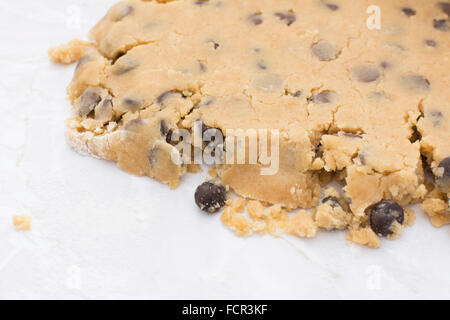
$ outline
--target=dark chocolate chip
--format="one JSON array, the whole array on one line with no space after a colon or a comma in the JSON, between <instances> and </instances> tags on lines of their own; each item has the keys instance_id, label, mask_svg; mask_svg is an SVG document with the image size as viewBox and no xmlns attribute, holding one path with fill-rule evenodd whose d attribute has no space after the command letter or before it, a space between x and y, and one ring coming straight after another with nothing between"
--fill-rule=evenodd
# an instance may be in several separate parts
<instances>
[{"instance_id":1,"label":"dark chocolate chip","mask_svg":"<svg viewBox=\"0 0 450 320\"><path fill-rule=\"evenodd\" d=\"M449 16L450 16L450 3L444 2L439 2L437 5L441 10Z\"/></svg>"},{"instance_id":2,"label":"dark chocolate chip","mask_svg":"<svg viewBox=\"0 0 450 320\"><path fill-rule=\"evenodd\" d=\"M257 65L259 69L263 70L267 70L267 67L264 62L258 62Z\"/></svg>"},{"instance_id":3,"label":"dark chocolate chip","mask_svg":"<svg viewBox=\"0 0 450 320\"><path fill-rule=\"evenodd\" d=\"M436 176L436 181L438 186L445 192L450 192L450 157L448 157L441 161L441 162L438 167L438 173Z\"/></svg>"},{"instance_id":4,"label":"dark chocolate chip","mask_svg":"<svg viewBox=\"0 0 450 320\"><path fill-rule=\"evenodd\" d=\"M248 16L247 19L249 21L255 25L259 25L263 23L262 14L260 13L255 13Z\"/></svg>"},{"instance_id":5,"label":"dark chocolate chip","mask_svg":"<svg viewBox=\"0 0 450 320\"><path fill-rule=\"evenodd\" d=\"M362 135L358 134L344 132L342 135L349 138L358 139L362 139L363 137Z\"/></svg>"},{"instance_id":6,"label":"dark chocolate chip","mask_svg":"<svg viewBox=\"0 0 450 320\"><path fill-rule=\"evenodd\" d=\"M376 81L381 75L381 74L377 66L370 64L361 64L353 69L353 72L357 80L361 82L368 83Z\"/></svg>"},{"instance_id":7,"label":"dark chocolate chip","mask_svg":"<svg viewBox=\"0 0 450 320\"><path fill-rule=\"evenodd\" d=\"M207 67L205 63L201 61L197 62L199 63L199 68L201 72L205 72L207 71Z\"/></svg>"},{"instance_id":8,"label":"dark chocolate chip","mask_svg":"<svg viewBox=\"0 0 450 320\"><path fill-rule=\"evenodd\" d=\"M335 60L339 54L339 50L332 44L326 41L321 41L319 42L314 44L311 48L312 53L320 60L323 61L328 61Z\"/></svg>"},{"instance_id":9,"label":"dark chocolate chip","mask_svg":"<svg viewBox=\"0 0 450 320\"><path fill-rule=\"evenodd\" d=\"M75 69L76 70L86 62L89 60L90 60L90 56L88 55L84 55L78 62Z\"/></svg>"},{"instance_id":10,"label":"dark chocolate chip","mask_svg":"<svg viewBox=\"0 0 450 320\"><path fill-rule=\"evenodd\" d=\"M202 137L204 140L205 134L208 130L208 134L211 138L211 141L214 141L216 136L222 137L221 141L222 140L223 142L223 132L219 129L210 127L202 123Z\"/></svg>"},{"instance_id":11,"label":"dark chocolate chip","mask_svg":"<svg viewBox=\"0 0 450 320\"><path fill-rule=\"evenodd\" d=\"M380 63L380 65L383 69L387 69L390 68L391 64L389 62L385 61L384 61Z\"/></svg>"},{"instance_id":12,"label":"dark chocolate chip","mask_svg":"<svg viewBox=\"0 0 450 320\"><path fill-rule=\"evenodd\" d=\"M138 66L138 63L136 59L132 57L126 56L116 61L112 68L112 73L115 75L122 75L129 72L134 69Z\"/></svg>"},{"instance_id":13,"label":"dark chocolate chip","mask_svg":"<svg viewBox=\"0 0 450 320\"><path fill-rule=\"evenodd\" d=\"M127 98L122 99L122 101L124 105L129 111L134 112L138 111L141 105L141 103L140 101L136 99L130 98L127 97Z\"/></svg>"},{"instance_id":14,"label":"dark chocolate chip","mask_svg":"<svg viewBox=\"0 0 450 320\"><path fill-rule=\"evenodd\" d=\"M323 91L309 99L309 101L311 101L314 103L330 103L334 101L336 96L337 95L333 92L327 91Z\"/></svg>"},{"instance_id":15,"label":"dark chocolate chip","mask_svg":"<svg viewBox=\"0 0 450 320\"><path fill-rule=\"evenodd\" d=\"M434 19L433 23L433 27L438 30L446 32L450 30L450 25L449 27L448 20L446 19Z\"/></svg>"},{"instance_id":16,"label":"dark chocolate chip","mask_svg":"<svg viewBox=\"0 0 450 320\"><path fill-rule=\"evenodd\" d=\"M214 49L215 50L216 50L220 47L219 43L216 42L212 40L210 40L206 43L212 44Z\"/></svg>"},{"instance_id":17,"label":"dark chocolate chip","mask_svg":"<svg viewBox=\"0 0 450 320\"><path fill-rule=\"evenodd\" d=\"M357 156L361 164L362 165L366 165L367 161L366 163L366 156L364 152L362 151L361 150L358 154L358 156Z\"/></svg>"},{"instance_id":18,"label":"dark chocolate chip","mask_svg":"<svg viewBox=\"0 0 450 320\"><path fill-rule=\"evenodd\" d=\"M399 224L404 224L404 209L400 205L393 201L387 200L383 200L377 204L371 209L370 218L370 225L373 231L377 234L383 236L388 236L393 234L392 226L396 220Z\"/></svg>"},{"instance_id":19,"label":"dark chocolate chip","mask_svg":"<svg viewBox=\"0 0 450 320\"><path fill-rule=\"evenodd\" d=\"M222 209L225 205L226 199L226 190L224 186L219 185L209 182L205 182L199 186L196 190L195 195L195 201L198 207L205 212L210 213L215 213Z\"/></svg>"},{"instance_id":20,"label":"dark chocolate chip","mask_svg":"<svg viewBox=\"0 0 450 320\"><path fill-rule=\"evenodd\" d=\"M387 93L381 92L375 91L377 92L373 92L369 94L369 97L376 100L384 99L388 99L389 97L385 94Z\"/></svg>"},{"instance_id":21,"label":"dark chocolate chip","mask_svg":"<svg viewBox=\"0 0 450 320\"><path fill-rule=\"evenodd\" d=\"M157 162L157 157L160 150L158 146L154 146L149 153L148 158L150 165L153 169L156 166Z\"/></svg>"},{"instance_id":22,"label":"dark chocolate chip","mask_svg":"<svg viewBox=\"0 0 450 320\"><path fill-rule=\"evenodd\" d=\"M95 119L102 121L108 121L112 119L113 113L113 103L112 98L113 97L109 96L106 98L100 103L98 105L95 109Z\"/></svg>"},{"instance_id":23,"label":"dark chocolate chip","mask_svg":"<svg viewBox=\"0 0 450 320\"><path fill-rule=\"evenodd\" d=\"M170 130L170 128L166 120L161 120L160 123L160 132L162 137L167 137L168 134Z\"/></svg>"},{"instance_id":24,"label":"dark chocolate chip","mask_svg":"<svg viewBox=\"0 0 450 320\"><path fill-rule=\"evenodd\" d=\"M282 21L288 26L289 26L295 22L296 20L296 16L294 13L290 12L279 12L275 13L276 18L277 17Z\"/></svg>"},{"instance_id":25,"label":"dark chocolate chip","mask_svg":"<svg viewBox=\"0 0 450 320\"><path fill-rule=\"evenodd\" d=\"M424 77L420 75L414 74L409 74L402 76L401 81L401 82L404 88L410 91L415 92L417 91L421 92L429 90L430 86L430 84L429 80Z\"/></svg>"},{"instance_id":26,"label":"dark chocolate chip","mask_svg":"<svg viewBox=\"0 0 450 320\"><path fill-rule=\"evenodd\" d=\"M176 131L178 134L174 136L174 130L170 128L167 122L168 121L162 120L160 123L160 130L161 136L166 138L166 142L170 144L173 142L177 142L175 140L178 136L178 142L179 140L179 135L178 130ZM174 140L171 138L175 138Z\"/></svg>"},{"instance_id":27,"label":"dark chocolate chip","mask_svg":"<svg viewBox=\"0 0 450 320\"><path fill-rule=\"evenodd\" d=\"M339 8L339 6L335 4L331 3L325 3L325 6L332 11L337 11Z\"/></svg>"},{"instance_id":28,"label":"dark chocolate chip","mask_svg":"<svg viewBox=\"0 0 450 320\"><path fill-rule=\"evenodd\" d=\"M302 91L299 90L295 92L291 95L296 98L297 98L301 96L302 95Z\"/></svg>"},{"instance_id":29,"label":"dark chocolate chip","mask_svg":"<svg viewBox=\"0 0 450 320\"><path fill-rule=\"evenodd\" d=\"M432 123L434 127L436 127L440 125L443 117L443 113L439 111L432 111L427 114L428 115L432 118Z\"/></svg>"},{"instance_id":30,"label":"dark chocolate chip","mask_svg":"<svg viewBox=\"0 0 450 320\"><path fill-rule=\"evenodd\" d=\"M194 4L201 7L201 6L208 5L209 0L198 0L194 2Z\"/></svg>"},{"instance_id":31,"label":"dark chocolate chip","mask_svg":"<svg viewBox=\"0 0 450 320\"><path fill-rule=\"evenodd\" d=\"M132 14L134 12L134 8L131 6L125 6L121 8L117 15L113 20L116 22L117 22Z\"/></svg>"},{"instance_id":32,"label":"dark chocolate chip","mask_svg":"<svg viewBox=\"0 0 450 320\"><path fill-rule=\"evenodd\" d=\"M80 99L79 106L79 116L83 117L89 115L94 109L101 100L101 99L100 95L96 92L89 89L85 90Z\"/></svg>"},{"instance_id":33,"label":"dark chocolate chip","mask_svg":"<svg viewBox=\"0 0 450 320\"><path fill-rule=\"evenodd\" d=\"M410 17L416 15L416 11L414 9L407 7L403 8L402 7L402 11L406 16Z\"/></svg>"},{"instance_id":34,"label":"dark chocolate chip","mask_svg":"<svg viewBox=\"0 0 450 320\"><path fill-rule=\"evenodd\" d=\"M436 41L429 39L427 40L425 40L425 44L430 47L436 47L437 45Z\"/></svg>"},{"instance_id":35,"label":"dark chocolate chip","mask_svg":"<svg viewBox=\"0 0 450 320\"><path fill-rule=\"evenodd\" d=\"M341 207L341 205L339 201L336 197L330 196L327 197L321 200L321 203L324 204L329 204L332 208Z\"/></svg>"},{"instance_id":36,"label":"dark chocolate chip","mask_svg":"<svg viewBox=\"0 0 450 320\"><path fill-rule=\"evenodd\" d=\"M181 95L178 91L172 90L162 93L159 97L158 95L157 102L158 104L162 105L167 98L172 95Z\"/></svg>"}]
</instances>

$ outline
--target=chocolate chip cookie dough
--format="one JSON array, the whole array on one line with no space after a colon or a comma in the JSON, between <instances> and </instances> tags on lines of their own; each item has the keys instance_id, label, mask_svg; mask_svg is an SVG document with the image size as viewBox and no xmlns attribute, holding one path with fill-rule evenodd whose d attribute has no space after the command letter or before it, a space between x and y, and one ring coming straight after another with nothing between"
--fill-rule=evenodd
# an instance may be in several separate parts
<instances>
[{"instance_id":1,"label":"chocolate chip cookie dough","mask_svg":"<svg viewBox=\"0 0 450 320\"><path fill-rule=\"evenodd\" d=\"M68 120L67 139L76 151L116 162L120 168L136 175L152 177L175 188L187 170L186 158L172 142L172 136L180 129L191 130L199 120L205 128L214 128L224 134L230 129L267 129L280 131L279 171L274 175L260 175L261 164L215 164L216 180L195 199L211 212L226 204L223 193L225 186L240 196L288 211L296 209L313 209L310 217L302 210L296 219L295 229L299 235L314 236L317 230L349 229L347 240L375 247L379 247L379 237L396 238L411 221L406 205L423 202L422 206L438 225L448 223L448 200L450 189L450 73L450 1L401 0L397 1L293 0L168 0L148 1L126 0L114 6L90 33L91 45L73 45L51 52L54 61L69 62L83 49L68 94L73 106L74 116ZM379 28L368 28L368 8L374 3L379 7L381 16ZM336 190L322 190L331 176L342 185L342 195ZM227 205L223 222L233 227L233 206ZM425 182L424 167L431 171L432 182ZM204 192L214 189L220 200Z\"/></svg>"}]
</instances>

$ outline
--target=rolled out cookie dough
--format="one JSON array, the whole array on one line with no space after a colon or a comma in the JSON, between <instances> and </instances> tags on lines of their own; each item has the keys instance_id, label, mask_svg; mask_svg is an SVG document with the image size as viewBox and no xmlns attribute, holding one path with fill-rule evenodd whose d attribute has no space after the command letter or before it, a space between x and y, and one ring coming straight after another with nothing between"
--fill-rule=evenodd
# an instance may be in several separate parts
<instances>
[{"instance_id":1,"label":"rolled out cookie dough","mask_svg":"<svg viewBox=\"0 0 450 320\"><path fill-rule=\"evenodd\" d=\"M270 176L260 175L261 164L215 165L217 179L241 196L285 210L313 209L308 221L303 212L297 217L300 235L314 236L317 229L349 229L349 240L375 247L379 246L375 223L385 236L394 237L407 223L407 213L400 212L393 203L402 207L425 200L424 207L431 216L444 216L436 225L447 223L450 176L450 73L450 1L377 0L382 13L381 30L367 28L367 11L373 1L267 0L252 1L232 0L194 0L146 1L128 0L116 4L90 32L91 46L80 41L51 52L53 60L65 63L79 60L68 94L73 106L73 117L68 120L67 140L77 151L117 162L120 168L136 175L152 177L175 188L187 170L186 159L168 138L178 129L192 130L195 122L200 120L205 127L218 129L225 134L228 129L275 129L280 131L280 160L278 173ZM333 175L342 183L343 195L323 193L323 177ZM423 166L433 173L435 191L430 195L425 183ZM232 220L234 209L227 206L225 224ZM371 219L375 207L381 217Z\"/></svg>"}]
</instances>

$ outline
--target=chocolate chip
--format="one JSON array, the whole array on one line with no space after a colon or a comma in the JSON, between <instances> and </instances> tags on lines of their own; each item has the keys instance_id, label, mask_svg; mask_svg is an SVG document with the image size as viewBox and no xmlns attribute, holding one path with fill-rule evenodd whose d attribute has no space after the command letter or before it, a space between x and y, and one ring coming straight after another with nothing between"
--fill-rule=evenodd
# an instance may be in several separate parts
<instances>
[{"instance_id":1,"label":"chocolate chip","mask_svg":"<svg viewBox=\"0 0 450 320\"><path fill-rule=\"evenodd\" d=\"M396 220L399 224L404 224L404 210L400 205L393 201L387 200L383 200L377 204L371 209L370 218L370 225L373 231L377 234L383 236L388 236L393 234L392 226Z\"/></svg>"},{"instance_id":2,"label":"chocolate chip","mask_svg":"<svg viewBox=\"0 0 450 320\"><path fill-rule=\"evenodd\" d=\"M432 119L433 127L438 127L441 123L442 119L444 116L444 114L442 112L438 111L432 111L428 113L427 114L427 118L428 116Z\"/></svg>"},{"instance_id":3,"label":"chocolate chip","mask_svg":"<svg viewBox=\"0 0 450 320\"><path fill-rule=\"evenodd\" d=\"M207 71L207 67L205 63L201 61L198 61L200 71L202 72L206 72Z\"/></svg>"},{"instance_id":4,"label":"chocolate chip","mask_svg":"<svg viewBox=\"0 0 450 320\"><path fill-rule=\"evenodd\" d=\"M414 9L407 7L403 8L402 7L402 12L407 16L409 17L412 16L416 15L416 11Z\"/></svg>"},{"instance_id":5,"label":"chocolate chip","mask_svg":"<svg viewBox=\"0 0 450 320\"><path fill-rule=\"evenodd\" d=\"M302 91L299 90L297 91L290 95L293 95L291 96L297 98L301 96L302 95Z\"/></svg>"},{"instance_id":6,"label":"chocolate chip","mask_svg":"<svg viewBox=\"0 0 450 320\"><path fill-rule=\"evenodd\" d=\"M100 95L96 92L91 90L92 89L86 89L80 98L79 103L78 112L80 117L82 117L86 116L94 110L94 109L101 100L101 99Z\"/></svg>"},{"instance_id":7,"label":"chocolate chip","mask_svg":"<svg viewBox=\"0 0 450 320\"><path fill-rule=\"evenodd\" d=\"M198 0L194 2L194 4L201 7L201 6L208 5L209 0Z\"/></svg>"},{"instance_id":8,"label":"chocolate chip","mask_svg":"<svg viewBox=\"0 0 450 320\"><path fill-rule=\"evenodd\" d=\"M387 69L391 67L391 64L390 63L386 61L382 61L380 64L380 65L383 69Z\"/></svg>"},{"instance_id":9,"label":"chocolate chip","mask_svg":"<svg viewBox=\"0 0 450 320\"><path fill-rule=\"evenodd\" d=\"M434 19L433 23L433 27L438 30L446 32L450 30L450 25L449 27L448 20L446 19Z\"/></svg>"},{"instance_id":10,"label":"chocolate chip","mask_svg":"<svg viewBox=\"0 0 450 320\"><path fill-rule=\"evenodd\" d=\"M149 153L148 158L150 165L154 169L157 163L157 157L160 150L161 149L157 146L154 146Z\"/></svg>"},{"instance_id":11,"label":"chocolate chip","mask_svg":"<svg viewBox=\"0 0 450 320\"><path fill-rule=\"evenodd\" d=\"M432 119L432 123L434 127L436 127L440 125L443 117L443 113L439 111L432 111L428 113L427 116L430 116Z\"/></svg>"},{"instance_id":12,"label":"chocolate chip","mask_svg":"<svg viewBox=\"0 0 450 320\"><path fill-rule=\"evenodd\" d=\"M132 112L135 112L139 110L141 105L141 103L139 100L127 97L127 98L122 99L122 102L125 108Z\"/></svg>"},{"instance_id":13,"label":"chocolate chip","mask_svg":"<svg viewBox=\"0 0 450 320\"><path fill-rule=\"evenodd\" d=\"M220 47L219 43L216 42L212 40L210 40L206 43L211 44L212 44L214 49L215 50L216 50Z\"/></svg>"},{"instance_id":14,"label":"chocolate chip","mask_svg":"<svg viewBox=\"0 0 450 320\"><path fill-rule=\"evenodd\" d=\"M373 92L369 94L369 98L376 100L386 99L390 98L385 94L387 93L381 92L375 91L377 92Z\"/></svg>"},{"instance_id":15,"label":"chocolate chip","mask_svg":"<svg viewBox=\"0 0 450 320\"><path fill-rule=\"evenodd\" d=\"M323 91L309 99L309 101L313 102L314 103L330 103L334 101L336 97L336 95L334 92L328 91Z\"/></svg>"},{"instance_id":16,"label":"chocolate chip","mask_svg":"<svg viewBox=\"0 0 450 320\"><path fill-rule=\"evenodd\" d=\"M437 5L441 10L449 16L450 16L450 3L444 2L439 2Z\"/></svg>"},{"instance_id":17,"label":"chocolate chip","mask_svg":"<svg viewBox=\"0 0 450 320\"><path fill-rule=\"evenodd\" d=\"M220 129L214 128L212 128L203 124L202 132L204 140L206 135L208 135L211 139L211 141L215 141L216 137L222 138L218 140L224 141L223 140L223 133Z\"/></svg>"},{"instance_id":18,"label":"chocolate chip","mask_svg":"<svg viewBox=\"0 0 450 320\"><path fill-rule=\"evenodd\" d=\"M357 156L357 157L359 160L361 164L362 165L366 165L367 161L366 160L366 154L362 151L360 151Z\"/></svg>"},{"instance_id":19,"label":"chocolate chip","mask_svg":"<svg viewBox=\"0 0 450 320\"><path fill-rule=\"evenodd\" d=\"M343 134L342 132L342 135L349 138L358 139L363 139L363 136L359 134L356 134L344 132Z\"/></svg>"},{"instance_id":20,"label":"chocolate chip","mask_svg":"<svg viewBox=\"0 0 450 320\"><path fill-rule=\"evenodd\" d=\"M327 197L321 200L321 203L324 204L329 204L332 208L341 207L341 205L339 201L336 197L330 196Z\"/></svg>"},{"instance_id":21,"label":"chocolate chip","mask_svg":"<svg viewBox=\"0 0 450 320\"><path fill-rule=\"evenodd\" d=\"M248 16L247 19L249 21L255 25L259 25L263 23L262 14L260 13L255 13Z\"/></svg>"},{"instance_id":22,"label":"chocolate chip","mask_svg":"<svg viewBox=\"0 0 450 320\"><path fill-rule=\"evenodd\" d=\"M339 54L339 50L332 44L326 41L320 41L312 46L311 49L312 52L319 60L324 61L328 61L335 60Z\"/></svg>"},{"instance_id":23,"label":"chocolate chip","mask_svg":"<svg viewBox=\"0 0 450 320\"><path fill-rule=\"evenodd\" d=\"M331 3L325 3L325 6L332 11L337 11L339 8L339 6L335 4Z\"/></svg>"},{"instance_id":24,"label":"chocolate chip","mask_svg":"<svg viewBox=\"0 0 450 320\"><path fill-rule=\"evenodd\" d=\"M202 139L204 139L205 134L208 130L208 135L212 138L211 141L214 141L216 135L217 136L221 136L223 141L223 133L220 129L211 127L205 124L204 124L202 120L199 119L195 121L197 126L200 127L201 125L202 135Z\"/></svg>"},{"instance_id":25,"label":"chocolate chip","mask_svg":"<svg viewBox=\"0 0 450 320\"><path fill-rule=\"evenodd\" d=\"M439 187L446 193L450 192L450 157L448 157L441 161L441 162L438 167L436 178L436 182Z\"/></svg>"},{"instance_id":26,"label":"chocolate chip","mask_svg":"<svg viewBox=\"0 0 450 320\"><path fill-rule=\"evenodd\" d=\"M257 65L258 68L262 70L267 70L267 67L264 62L258 62Z\"/></svg>"},{"instance_id":27,"label":"chocolate chip","mask_svg":"<svg viewBox=\"0 0 450 320\"><path fill-rule=\"evenodd\" d=\"M173 95L177 95L181 97L181 95L178 91L172 90L162 93L159 97L158 95L157 102L158 104L163 105L166 100L171 96Z\"/></svg>"},{"instance_id":28,"label":"chocolate chip","mask_svg":"<svg viewBox=\"0 0 450 320\"><path fill-rule=\"evenodd\" d=\"M138 66L138 64L137 60L133 57L128 56L124 56L116 61L112 68L112 73L115 75L122 75L129 72L134 69Z\"/></svg>"},{"instance_id":29,"label":"chocolate chip","mask_svg":"<svg viewBox=\"0 0 450 320\"><path fill-rule=\"evenodd\" d=\"M429 90L430 86L430 82L427 79L420 75L414 74L408 74L403 76L402 75L401 82L403 86L403 87L409 91L416 92L418 91L421 92Z\"/></svg>"},{"instance_id":30,"label":"chocolate chip","mask_svg":"<svg viewBox=\"0 0 450 320\"><path fill-rule=\"evenodd\" d=\"M113 97L109 96L108 97L103 100L103 101L99 103L95 109L95 119L101 121L109 121L112 119L113 115L113 105L112 98Z\"/></svg>"},{"instance_id":31,"label":"chocolate chip","mask_svg":"<svg viewBox=\"0 0 450 320\"><path fill-rule=\"evenodd\" d=\"M377 66L371 64L365 63L367 64L362 64L358 66L353 69L353 73L357 80L364 83L368 83L376 81L381 75L381 74Z\"/></svg>"},{"instance_id":32,"label":"chocolate chip","mask_svg":"<svg viewBox=\"0 0 450 320\"><path fill-rule=\"evenodd\" d=\"M294 13L290 12L284 12L286 13L280 12L278 12L274 14L277 17L282 21L288 26L289 26L295 22L296 20L296 16Z\"/></svg>"},{"instance_id":33,"label":"chocolate chip","mask_svg":"<svg viewBox=\"0 0 450 320\"><path fill-rule=\"evenodd\" d=\"M126 6L121 7L117 13L117 14L113 19L113 21L117 22L128 16L134 12L134 8L131 6L128 5Z\"/></svg>"},{"instance_id":34,"label":"chocolate chip","mask_svg":"<svg viewBox=\"0 0 450 320\"><path fill-rule=\"evenodd\" d=\"M75 69L76 70L80 67L86 62L89 60L90 60L90 56L88 55L84 55L78 62Z\"/></svg>"},{"instance_id":35,"label":"chocolate chip","mask_svg":"<svg viewBox=\"0 0 450 320\"><path fill-rule=\"evenodd\" d=\"M205 212L210 213L215 213L222 209L225 205L226 199L226 190L224 186L219 185L209 182L205 182L199 186L196 190L195 195L195 201L198 207Z\"/></svg>"},{"instance_id":36,"label":"chocolate chip","mask_svg":"<svg viewBox=\"0 0 450 320\"><path fill-rule=\"evenodd\" d=\"M425 44L430 47L436 47L437 45L436 41L428 39L429 40L425 40Z\"/></svg>"},{"instance_id":37,"label":"chocolate chip","mask_svg":"<svg viewBox=\"0 0 450 320\"><path fill-rule=\"evenodd\" d=\"M169 125L168 124L166 120L161 120L160 123L160 132L162 137L167 137L167 136L170 131Z\"/></svg>"}]
</instances>

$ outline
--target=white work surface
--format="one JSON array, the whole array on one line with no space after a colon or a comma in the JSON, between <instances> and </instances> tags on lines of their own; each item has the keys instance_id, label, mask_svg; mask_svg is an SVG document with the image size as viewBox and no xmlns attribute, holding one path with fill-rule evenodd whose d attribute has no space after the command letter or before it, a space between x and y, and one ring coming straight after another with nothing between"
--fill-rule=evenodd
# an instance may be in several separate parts
<instances>
[{"instance_id":1,"label":"white work surface","mask_svg":"<svg viewBox=\"0 0 450 320\"><path fill-rule=\"evenodd\" d=\"M315 239L307 240L286 236L279 238L268 236L238 238L221 225L219 217L202 214L194 205L193 194L196 186L204 179L204 175L187 175L179 189L172 191L166 186L147 178L138 178L121 171L112 163L81 156L70 149L64 138L65 120L70 114L70 106L65 93L73 73L74 66L65 67L52 64L47 57L47 48L77 38L85 39L91 26L103 16L114 0L19 0L1 2L0 38L1 42L0 59L0 246L0 298L52 298L65 299L127 298L262 299L340 298L450 298L450 228L433 229L424 213L417 210L417 222L396 241L383 241L382 249L376 250L345 244L345 232L320 232ZM32 218L32 230L16 232L11 220L15 214L29 214Z\"/></svg>"}]
</instances>

